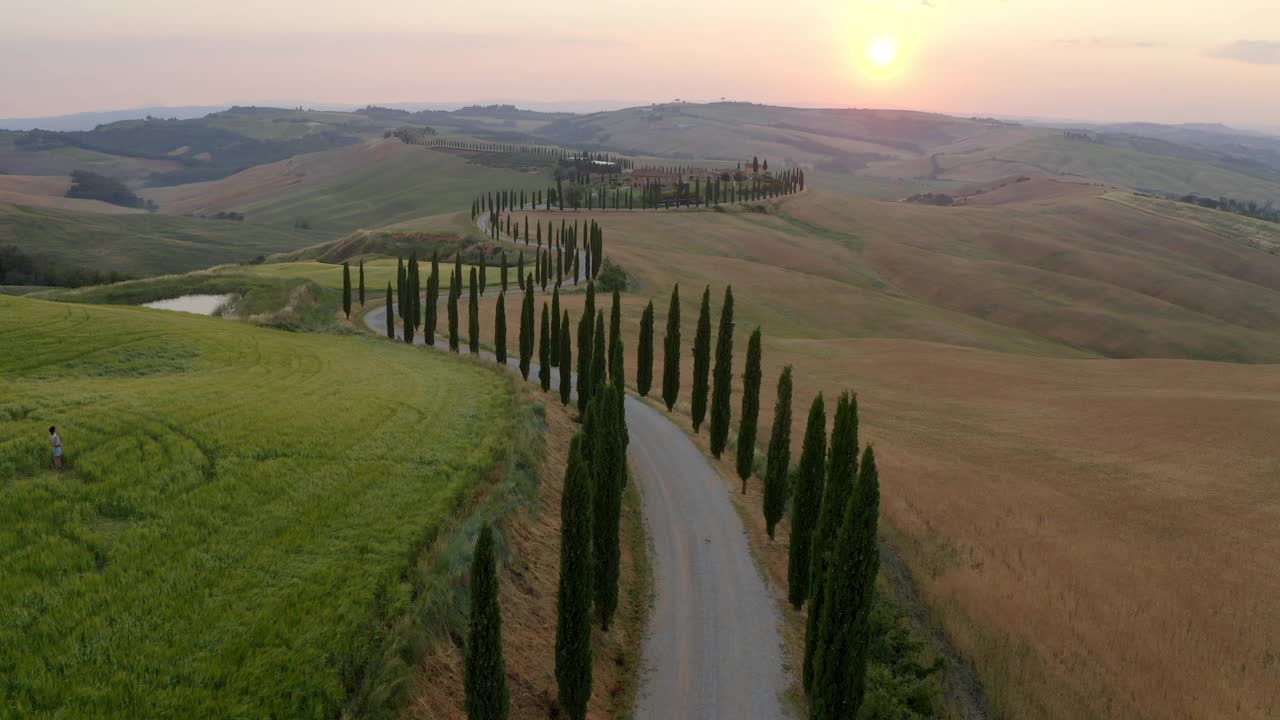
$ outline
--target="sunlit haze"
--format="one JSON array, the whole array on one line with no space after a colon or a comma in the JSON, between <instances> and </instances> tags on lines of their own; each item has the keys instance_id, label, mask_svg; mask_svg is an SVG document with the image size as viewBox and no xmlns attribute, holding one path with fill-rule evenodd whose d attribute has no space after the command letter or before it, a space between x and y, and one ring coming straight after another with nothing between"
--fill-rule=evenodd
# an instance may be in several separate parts
<instances>
[{"instance_id":1,"label":"sunlit haze","mask_svg":"<svg viewBox=\"0 0 1280 720\"><path fill-rule=\"evenodd\" d=\"M1099 120L1216 121L1246 125L1280 124L1280 4L1270 0L1225 0L1210 6L1189 0L1113 2L1109 0L802 0L786 3L680 2L553 4L499 0L478 4L386 0L375 4L317 0L193 2L51 0L14 4L0 29L0 117L20 117L152 105L295 102L343 104L523 100L633 104L680 99L699 101L726 99L814 106L907 108L957 113Z\"/></svg>"}]
</instances>

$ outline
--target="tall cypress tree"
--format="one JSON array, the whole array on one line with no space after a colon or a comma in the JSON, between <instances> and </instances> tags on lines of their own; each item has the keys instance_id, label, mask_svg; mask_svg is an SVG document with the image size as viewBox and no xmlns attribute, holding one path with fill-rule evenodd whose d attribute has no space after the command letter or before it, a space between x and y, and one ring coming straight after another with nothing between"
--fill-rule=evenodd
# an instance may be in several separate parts
<instances>
[{"instance_id":1,"label":"tall cypress tree","mask_svg":"<svg viewBox=\"0 0 1280 720\"><path fill-rule=\"evenodd\" d=\"M479 277L479 293L482 297L486 289L487 277L487 258L483 248L482 247L480 252Z\"/></svg>"},{"instance_id":2,"label":"tall cypress tree","mask_svg":"<svg viewBox=\"0 0 1280 720\"><path fill-rule=\"evenodd\" d=\"M561 502L560 573L557 595L557 616L555 664L559 703L570 720L585 720L592 687L591 611L594 591L592 576L593 509L592 486L588 463L582 458L582 433L577 433L571 441Z\"/></svg>"},{"instance_id":3,"label":"tall cypress tree","mask_svg":"<svg viewBox=\"0 0 1280 720\"><path fill-rule=\"evenodd\" d=\"M590 386L593 400L609 380L607 373L607 351L603 309L597 312L597 320L592 335L591 377Z\"/></svg>"},{"instance_id":4,"label":"tall cypress tree","mask_svg":"<svg viewBox=\"0 0 1280 720\"><path fill-rule=\"evenodd\" d=\"M459 348L459 342L458 291L458 279L457 275L451 275L447 303L448 343L450 351L457 352Z\"/></svg>"},{"instance_id":5,"label":"tall cypress tree","mask_svg":"<svg viewBox=\"0 0 1280 720\"><path fill-rule=\"evenodd\" d=\"M623 346L620 329L620 294L616 288L612 295L610 322L608 369L611 381L618 386L619 390L625 392L625 384Z\"/></svg>"},{"instance_id":6,"label":"tall cypress tree","mask_svg":"<svg viewBox=\"0 0 1280 720\"><path fill-rule=\"evenodd\" d=\"M727 287L721 314L715 356L716 360L713 376L710 428L710 449L716 458L720 457L726 445L730 423L731 409L730 405L732 388L731 383L734 321L733 320L733 299L731 287Z\"/></svg>"},{"instance_id":7,"label":"tall cypress tree","mask_svg":"<svg viewBox=\"0 0 1280 720\"><path fill-rule=\"evenodd\" d=\"M588 281L582 319L579 326L577 350L578 354L577 377L578 408L580 413L584 413L591 398L592 389L591 384L591 376L593 345L592 336L594 328L595 306L595 294L593 282Z\"/></svg>"},{"instance_id":8,"label":"tall cypress tree","mask_svg":"<svg viewBox=\"0 0 1280 720\"><path fill-rule=\"evenodd\" d=\"M485 525L476 544L470 575L470 623L464 672L465 706L468 720L506 720L509 715L509 694L506 678L501 626L501 613L498 595L498 580L495 563L492 529Z\"/></svg>"},{"instance_id":9,"label":"tall cypress tree","mask_svg":"<svg viewBox=\"0 0 1280 720\"><path fill-rule=\"evenodd\" d=\"M403 258L398 257L396 283L396 298L395 311L403 323L406 307L406 293L407 277L404 265Z\"/></svg>"},{"instance_id":10,"label":"tall cypress tree","mask_svg":"<svg viewBox=\"0 0 1280 720\"><path fill-rule=\"evenodd\" d=\"M594 439L591 444L592 460L594 515L593 573L595 584L595 603L600 615L602 629L607 631L618 603L618 584L620 565L620 545L619 530L625 467L625 441L618 431L621 426L618 416L622 407L619 389L610 383L603 386L593 399L591 411Z\"/></svg>"},{"instance_id":11,"label":"tall cypress tree","mask_svg":"<svg viewBox=\"0 0 1280 720\"><path fill-rule=\"evenodd\" d=\"M518 282L521 289L525 289L524 257L524 252L520 250L518 257L517 271L518 275Z\"/></svg>"},{"instance_id":12,"label":"tall cypress tree","mask_svg":"<svg viewBox=\"0 0 1280 720\"><path fill-rule=\"evenodd\" d=\"M637 352L637 373L636 378L637 390L641 397L646 397L651 387L653 375L653 339L654 309L653 302L649 301L642 314L639 333Z\"/></svg>"},{"instance_id":13,"label":"tall cypress tree","mask_svg":"<svg viewBox=\"0 0 1280 720\"><path fill-rule=\"evenodd\" d=\"M847 392L842 394L838 402L831 438L827 483L824 490L822 505L814 531L815 540L836 537L842 523L844 510L851 494L856 474L857 454L857 427L856 402ZM803 686L807 692L812 691L814 674L813 652L817 645L820 631L819 624L827 591L829 553L815 547L811 556L810 605L806 626L806 642L802 673Z\"/></svg>"},{"instance_id":14,"label":"tall cypress tree","mask_svg":"<svg viewBox=\"0 0 1280 720\"><path fill-rule=\"evenodd\" d=\"M812 402L807 421L802 450L797 470L793 500L788 570L788 599L796 609L800 609L808 598L812 563L813 531L816 526L825 485L826 439L826 418L823 396L819 393Z\"/></svg>"},{"instance_id":15,"label":"tall cypress tree","mask_svg":"<svg viewBox=\"0 0 1280 720\"><path fill-rule=\"evenodd\" d=\"M506 326L505 293L500 292L495 311L495 336L494 341L496 361L501 365L505 366L507 362L506 341Z\"/></svg>"},{"instance_id":16,"label":"tall cypress tree","mask_svg":"<svg viewBox=\"0 0 1280 720\"><path fill-rule=\"evenodd\" d=\"M561 330L560 325L560 306L558 289L558 285L553 291L551 310L551 316L550 339L551 344L550 353L550 364L553 368L559 366L559 359L560 337Z\"/></svg>"},{"instance_id":17,"label":"tall cypress tree","mask_svg":"<svg viewBox=\"0 0 1280 720\"><path fill-rule=\"evenodd\" d=\"M402 293L401 315L403 324L402 328L404 339L407 344L412 344L416 333L417 323L417 300L414 256L411 254L409 261L405 266L404 285Z\"/></svg>"},{"instance_id":18,"label":"tall cypress tree","mask_svg":"<svg viewBox=\"0 0 1280 720\"><path fill-rule=\"evenodd\" d=\"M677 283L673 289L669 307L664 344L664 367L662 396L668 410L672 409L678 398L680 382L680 349L681 341L679 288Z\"/></svg>"},{"instance_id":19,"label":"tall cypress tree","mask_svg":"<svg viewBox=\"0 0 1280 720\"><path fill-rule=\"evenodd\" d=\"M502 292L507 292L509 287L508 282L508 265L505 250L501 252L500 272Z\"/></svg>"},{"instance_id":20,"label":"tall cypress tree","mask_svg":"<svg viewBox=\"0 0 1280 720\"><path fill-rule=\"evenodd\" d=\"M437 325L438 299L440 284L438 253L433 251L429 278L428 279L426 305L424 309L424 340L428 346L433 346L435 342L435 336Z\"/></svg>"},{"instance_id":21,"label":"tall cypress tree","mask_svg":"<svg viewBox=\"0 0 1280 720\"><path fill-rule=\"evenodd\" d=\"M792 374L791 365L783 369L778 381L773 424L767 454L763 499L763 510L766 521L767 533L772 540L776 524L783 515L788 494L787 486L790 456Z\"/></svg>"},{"instance_id":22,"label":"tall cypress tree","mask_svg":"<svg viewBox=\"0 0 1280 720\"><path fill-rule=\"evenodd\" d=\"M342 299L344 314L349 319L351 310L352 300L352 289L351 280L348 263L344 261L343 266L343 278Z\"/></svg>"},{"instance_id":23,"label":"tall cypress tree","mask_svg":"<svg viewBox=\"0 0 1280 720\"><path fill-rule=\"evenodd\" d=\"M527 380L530 372L532 355L534 348L534 301L533 294L534 290L531 282L526 282L525 294L522 306L519 343L520 347L519 367L523 378Z\"/></svg>"},{"instance_id":24,"label":"tall cypress tree","mask_svg":"<svg viewBox=\"0 0 1280 720\"><path fill-rule=\"evenodd\" d=\"M693 347L693 381L691 403L691 416L693 429L697 434L706 415L709 392L710 360L711 343L710 338L710 327L709 286L704 289Z\"/></svg>"},{"instance_id":25,"label":"tall cypress tree","mask_svg":"<svg viewBox=\"0 0 1280 720\"><path fill-rule=\"evenodd\" d=\"M559 388L562 404L567 405L570 399L572 388L571 376L572 362L572 356L571 339L569 329L569 317L566 309L563 313L560 323L561 329L559 340L559 368L560 372L559 383Z\"/></svg>"},{"instance_id":26,"label":"tall cypress tree","mask_svg":"<svg viewBox=\"0 0 1280 720\"><path fill-rule=\"evenodd\" d=\"M366 290L364 266L363 259L361 259L359 265L359 276L358 280L359 284L358 291L358 298L361 306L364 307L366 300Z\"/></svg>"},{"instance_id":27,"label":"tall cypress tree","mask_svg":"<svg viewBox=\"0 0 1280 720\"><path fill-rule=\"evenodd\" d=\"M877 538L879 499L878 475L873 450L869 445L864 452L860 475L843 513L842 525L829 561L827 586L814 656L814 676L812 689L811 720L840 720L844 718L857 717L865 696L866 669L871 637L870 615L874 601L875 584L879 561Z\"/></svg>"},{"instance_id":28,"label":"tall cypress tree","mask_svg":"<svg viewBox=\"0 0 1280 720\"><path fill-rule=\"evenodd\" d=\"M544 302L542 307L539 342L539 379L541 388L545 392L550 391L551 383L551 373L550 352L551 342L550 333L549 310L548 305Z\"/></svg>"},{"instance_id":29,"label":"tall cypress tree","mask_svg":"<svg viewBox=\"0 0 1280 720\"><path fill-rule=\"evenodd\" d=\"M479 332L478 284L476 267L471 267L470 272L469 297L469 349L472 354L479 354Z\"/></svg>"},{"instance_id":30,"label":"tall cypress tree","mask_svg":"<svg viewBox=\"0 0 1280 720\"><path fill-rule=\"evenodd\" d=\"M389 281L387 287L385 310L386 320L386 331L388 338L395 339L394 320L394 315L393 296L391 284Z\"/></svg>"},{"instance_id":31,"label":"tall cypress tree","mask_svg":"<svg viewBox=\"0 0 1280 720\"><path fill-rule=\"evenodd\" d=\"M743 485L743 494L746 494L748 480L754 470L754 455L757 432L761 378L761 332L758 326L751 336L749 341L743 377L743 396L736 457L736 468Z\"/></svg>"}]
</instances>

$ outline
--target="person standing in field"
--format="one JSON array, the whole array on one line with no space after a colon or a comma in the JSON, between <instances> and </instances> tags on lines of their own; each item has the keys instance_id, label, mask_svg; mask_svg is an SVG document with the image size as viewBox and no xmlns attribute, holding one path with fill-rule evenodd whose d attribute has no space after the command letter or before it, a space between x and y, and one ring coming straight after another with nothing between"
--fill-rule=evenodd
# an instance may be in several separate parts
<instances>
[{"instance_id":1,"label":"person standing in field","mask_svg":"<svg viewBox=\"0 0 1280 720\"><path fill-rule=\"evenodd\" d=\"M61 439L57 432L55 426L50 426L49 431L51 438L51 442L53 450L53 459L56 470L62 471L62 458L63 452Z\"/></svg>"}]
</instances>

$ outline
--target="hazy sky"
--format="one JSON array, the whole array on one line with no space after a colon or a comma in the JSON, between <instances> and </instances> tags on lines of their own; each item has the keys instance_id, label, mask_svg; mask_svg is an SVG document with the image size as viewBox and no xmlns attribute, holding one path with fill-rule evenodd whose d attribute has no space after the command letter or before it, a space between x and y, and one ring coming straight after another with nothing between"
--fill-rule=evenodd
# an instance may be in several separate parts
<instances>
[{"instance_id":1,"label":"hazy sky","mask_svg":"<svg viewBox=\"0 0 1280 720\"><path fill-rule=\"evenodd\" d=\"M617 100L634 102L726 99L847 107L898 107L937 111L1107 120L1216 121L1245 125L1280 125L1280 0L773 0L713 0L561 3L502 0L447 4L428 0L218 0L16 0L0 26L0 117L36 116L150 105L193 105L282 100L341 103L445 102L509 98L556 101ZM871 62L867 48L877 42L882 63Z\"/></svg>"}]
</instances>

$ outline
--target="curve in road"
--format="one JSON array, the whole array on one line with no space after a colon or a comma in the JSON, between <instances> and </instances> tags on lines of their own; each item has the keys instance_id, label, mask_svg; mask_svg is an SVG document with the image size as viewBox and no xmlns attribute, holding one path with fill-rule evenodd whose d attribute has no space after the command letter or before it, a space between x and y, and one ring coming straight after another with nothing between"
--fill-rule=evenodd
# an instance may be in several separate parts
<instances>
[{"instance_id":1,"label":"curve in road","mask_svg":"<svg viewBox=\"0 0 1280 720\"><path fill-rule=\"evenodd\" d=\"M730 491L703 454L679 427L646 403L628 395L625 406L630 441L628 450L630 465L642 491L643 513L652 539L655 600L642 651L643 673L634 712L637 720L779 720L784 717L781 695L788 686L782 654L778 611L750 555L745 530L728 497ZM365 322L374 332L385 332L385 306L366 313ZM537 376L536 365L529 376Z\"/></svg>"}]
</instances>

